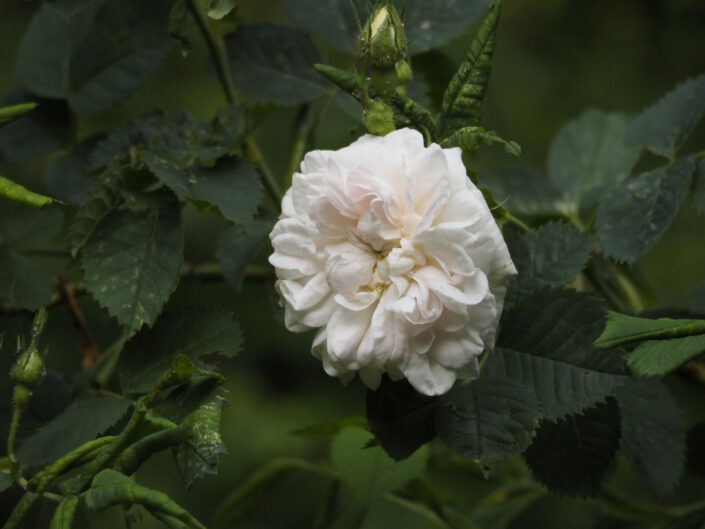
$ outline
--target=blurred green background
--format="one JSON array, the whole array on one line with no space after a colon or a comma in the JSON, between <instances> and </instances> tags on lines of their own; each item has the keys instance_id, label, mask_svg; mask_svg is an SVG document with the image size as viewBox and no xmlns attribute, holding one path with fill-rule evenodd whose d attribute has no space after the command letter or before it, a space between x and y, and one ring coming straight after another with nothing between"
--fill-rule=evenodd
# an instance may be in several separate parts
<instances>
[{"instance_id":1,"label":"blurred green background","mask_svg":"<svg viewBox=\"0 0 705 529\"><path fill-rule=\"evenodd\" d=\"M705 0L505 0L486 106L486 126L506 138L517 140L523 147L522 165L543 170L549 142L560 126L589 107L636 113L685 79L705 72ZM245 330L246 342L241 356L225 364L231 405L224 413L223 435L229 454L222 458L218 475L199 482L186 494L169 454L154 458L140 471L140 481L165 491L206 523L215 506L254 469L276 456L301 455L315 460L326 457L327 443L291 436L290 431L330 418L364 415L364 390L356 380L346 388L324 375L318 361L309 354L311 336L289 334L277 320L273 290L269 284L251 283L238 294L224 284L184 281L168 305L173 306L222 304L236 312ZM194 50L184 59L176 46L161 70L121 108L78 121L78 139L115 126L154 108L169 110L185 108L201 119L209 118L226 103L219 84L209 69L207 52L197 34L193 35ZM661 307L688 308L691 288L705 281L705 222L687 203L665 236L642 260L637 267ZM281 481L239 527L303 527L316 506L310 500L323 494L320 480L297 475ZM0 5L0 94L14 85L14 63L21 35L40 3L26 0L1 0ZM573 501L549 499L536 502L512 527L558 527L569 516L573 527L616 527L594 516L589 506ZM296 108L273 111L256 133L263 150L278 176L284 174L291 144ZM79 370L80 352L68 330L72 324L62 307L53 310L46 342L53 344L48 363L69 378ZM187 207L187 262L212 261L216 235L225 225L220 220ZM337 148L348 143L356 121L334 107L327 115L317 135L316 148ZM278 0L239 0L240 22L263 20L289 24ZM50 156L20 166L0 167L1 174L41 191L43 170ZM89 298L80 299L94 333L108 343L118 330ZM469 504L493 488L476 472L460 483L449 477L444 486L460 490ZM466 51L473 28L442 50L458 65ZM614 480L626 489L645 494L621 462ZM514 162L497 149L476 160L479 167ZM7 337L27 328L26 317L2 318ZM685 151L705 148L705 123L700 124ZM322 44L322 52L333 64L346 65L346 58ZM101 527L123 527L117 517L101 516ZM698 405L687 413L690 423L704 420ZM5 345L1 369L9 365L10 345ZM139 527L152 525L147 516ZM688 391L676 383L676 391Z\"/></svg>"}]
</instances>

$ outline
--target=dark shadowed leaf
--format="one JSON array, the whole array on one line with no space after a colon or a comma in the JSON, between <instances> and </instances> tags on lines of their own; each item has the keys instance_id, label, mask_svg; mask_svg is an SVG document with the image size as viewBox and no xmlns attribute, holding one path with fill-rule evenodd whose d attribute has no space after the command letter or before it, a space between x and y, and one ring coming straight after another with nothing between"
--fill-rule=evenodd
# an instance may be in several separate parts
<instances>
[{"instance_id":1,"label":"dark shadowed leaf","mask_svg":"<svg viewBox=\"0 0 705 529\"><path fill-rule=\"evenodd\" d=\"M705 158L702 158L698 164L694 179L693 197L696 210L701 214L705 214Z\"/></svg>"},{"instance_id":2,"label":"dark shadowed leaf","mask_svg":"<svg viewBox=\"0 0 705 529\"><path fill-rule=\"evenodd\" d=\"M545 289L533 293L520 300L507 312L503 315L501 331L495 351L491 353L482 375L516 380L533 389L542 407L544 417L554 420L567 414L579 412L605 399L626 379L620 356L616 351L592 349L592 343L602 333L607 308L601 300L588 294L562 289L549 290Z\"/></svg>"},{"instance_id":3,"label":"dark shadowed leaf","mask_svg":"<svg viewBox=\"0 0 705 529\"><path fill-rule=\"evenodd\" d=\"M73 110L80 113L95 113L124 101L152 75L168 52L172 42L166 25L171 2L164 0L141 1L137 0L112 1L104 0L66 0L43 4L31 22L20 45L18 68L21 81L28 90L45 97L66 99Z\"/></svg>"},{"instance_id":4,"label":"dark shadowed leaf","mask_svg":"<svg viewBox=\"0 0 705 529\"><path fill-rule=\"evenodd\" d=\"M511 254L518 271L517 277L510 285L508 297L514 299L546 286L561 286L573 281L582 270L589 259L592 246L592 237L567 223L553 222L522 234L510 247Z\"/></svg>"},{"instance_id":5,"label":"dark shadowed leaf","mask_svg":"<svg viewBox=\"0 0 705 529\"><path fill-rule=\"evenodd\" d=\"M543 490L538 490L536 486L528 486L522 483L510 482L495 490L480 500L471 512L471 519L484 529L504 529L532 503L544 495Z\"/></svg>"},{"instance_id":6,"label":"dark shadowed leaf","mask_svg":"<svg viewBox=\"0 0 705 529\"><path fill-rule=\"evenodd\" d=\"M173 165L166 159L148 151L141 154L151 171L177 194L215 206L226 219L239 223L249 222L256 211L262 195L262 186L256 170L253 166L240 159L232 157L220 159L211 167L192 166L183 170Z\"/></svg>"},{"instance_id":7,"label":"dark shadowed leaf","mask_svg":"<svg viewBox=\"0 0 705 529\"><path fill-rule=\"evenodd\" d=\"M239 325L231 313L217 309L194 309L180 312L166 313L160 318L152 329L144 329L126 345L120 359L119 370L124 390L131 393L140 393L149 391L159 379L171 366L175 357L180 354L186 355L199 366L199 358L216 353L229 357L238 353L242 343L242 333Z\"/></svg>"},{"instance_id":8,"label":"dark shadowed leaf","mask_svg":"<svg viewBox=\"0 0 705 529\"><path fill-rule=\"evenodd\" d=\"M628 133L628 139L631 144L646 147L658 154L668 157L673 157L705 112L705 73L696 78L685 81L663 97L653 105L647 108L631 122Z\"/></svg>"},{"instance_id":9,"label":"dark shadowed leaf","mask_svg":"<svg viewBox=\"0 0 705 529\"><path fill-rule=\"evenodd\" d=\"M130 400L99 395L83 396L77 400L61 414L39 429L22 443L18 451L18 457L24 464L35 466L55 460L73 449L103 433L120 419L130 407Z\"/></svg>"},{"instance_id":10,"label":"dark shadowed leaf","mask_svg":"<svg viewBox=\"0 0 705 529\"><path fill-rule=\"evenodd\" d=\"M630 464L642 477L651 491L659 497L671 493L679 482L684 469L686 433L685 425L678 406L666 387L656 380L647 381L630 381L617 389L616 396L622 416L620 449Z\"/></svg>"},{"instance_id":11,"label":"dark shadowed leaf","mask_svg":"<svg viewBox=\"0 0 705 529\"><path fill-rule=\"evenodd\" d=\"M601 199L597 211L595 225L599 246L606 254L618 260L633 263L645 252L652 247L668 228L688 193L692 176L695 169L695 157L681 158L671 164L639 175L615 186Z\"/></svg>"},{"instance_id":12,"label":"dark shadowed leaf","mask_svg":"<svg viewBox=\"0 0 705 529\"><path fill-rule=\"evenodd\" d=\"M546 216L555 215L561 196L558 190L547 178L543 173L520 167L503 167L480 174L479 180L482 185L490 189L495 199L500 203L504 205L514 214L532 216Z\"/></svg>"},{"instance_id":13,"label":"dark shadowed leaf","mask_svg":"<svg viewBox=\"0 0 705 529\"><path fill-rule=\"evenodd\" d=\"M254 100L289 105L299 104L314 99L322 94L324 90L320 77L313 72L313 65L321 61L318 51L306 34L294 28L263 23L259 23L239 27L237 32L226 37L226 44L235 83L238 90Z\"/></svg>"},{"instance_id":14,"label":"dark shadowed leaf","mask_svg":"<svg viewBox=\"0 0 705 529\"><path fill-rule=\"evenodd\" d=\"M394 382L385 377L377 390L367 390L366 413L370 428L386 452L395 460L405 459L411 455L420 447L432 440L436 435L435 423L436 419L435 399L420 394L405 380Z\"/></svg>"},{"instance_id":15,"label":"dark shadowed leaf","mask_svg":"<svg viewBox=\"0 0 705 529\"><path fill-rule=\"evenodd\" d=\"M467 458L483 462L512 456L521 453L530 443L542 415L541 406L535 394L530 388L511 378L503 379L483 375L481 378L469 384L456 385L449 393L439 398L437 412L437 429L439 437L454 451Z\"/></svg>"},{"instance_id":16,"label":"dark shadowed leaf","mask_svg":"<svg viewBox=\"0 0 705 529\"><path fill-rule=\"evenodd\" d=\"M524 455L534 477L555 493L572 497L593 497L599 492L601 483L613 461L619 444L620 432L620 416L619 409L613 398L585 411L582 415L570 415L556 422L544 421L538 431L534 440Z\"/></svg>"},{"instance_id":17,"label":"dark shadowed leaf","mask_svg":"<svg viewBox=\"0 0 705 529\"><path fill-rule=\"evenodd\" d=\"M236 290L240 289L244 278L246 267L265 244L268 235L274 223L271 219L256 219L243 226L233 226L224 231L219 237L216 255L221 264L222 271L226 279Z\"/></svg>"},{"instance_id":18,"label":"dark shadowed leaf","mask_svg":"<svg viewBox=\"0 0 705 529\"><path fill-rule=\"evenodd\" d=\"M145 324L152 325L177 284L183 257L184 238L179 203L171 193L157 192L146 197L151 203L151 207L139 210L113 210L101 219L86 241L81 254L81 265L85 274L86 288L101 305L125 327L129 337Z\"/></svg>"}]
</instances>

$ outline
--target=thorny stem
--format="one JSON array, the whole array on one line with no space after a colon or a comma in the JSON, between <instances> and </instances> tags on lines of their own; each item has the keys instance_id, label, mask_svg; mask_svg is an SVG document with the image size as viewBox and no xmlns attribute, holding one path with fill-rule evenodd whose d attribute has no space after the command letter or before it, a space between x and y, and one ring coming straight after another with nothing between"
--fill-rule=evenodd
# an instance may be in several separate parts
<instances>
[{"instance_id":1,"label":"thorny stem","mask_svg":"<svg viewBox=\"0 0 705 529\"><path fill-rule=\"evenodd\" d=\"M187 0L189 8L195 19L201 33L207 45L216 67L217 73L225 94L225 96L229 104L234 104L237 98L232 78L229 67L224 45L221 38L216 37L211 28L210 24L200 5L198 0Z\"/></svg>"},{"instance_id":2,"label":"thorny stem","mask_svg":"<svg viewBox=\"0 0 705 529\"><path fill-rule=\"evenodd\" d=\"M7 443L7 455L12 475L16 481L19 477L19 467L14 455L14 448L16 436L21 416L22 410L16 403L13 408L13 413L10 426Z\"/></svg>"}]
</instances>

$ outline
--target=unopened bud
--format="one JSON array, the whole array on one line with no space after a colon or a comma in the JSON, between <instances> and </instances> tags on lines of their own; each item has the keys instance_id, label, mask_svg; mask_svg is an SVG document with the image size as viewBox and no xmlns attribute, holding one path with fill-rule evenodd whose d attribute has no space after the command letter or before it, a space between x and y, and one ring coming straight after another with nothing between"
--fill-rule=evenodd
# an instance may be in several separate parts
<instances>
[{"instance_id":1,"label":"unopened bud","mask_svg":"<svg viewBox=\"0 0 705 529\"><path fill-rule=\"evenodd\" d=\"M412 78L412 72L411 68L409 64L406 60L402 59L395 64L395 68L397 79L398 84L402 85L406 85L411 82Z\"/></svg>"},{"instance_id":2,"label":"unopened bud","mask_svg":"<svg viewBox=\"0 0 705 529\"><path fill-rule=\"evenodd\" d=\"M23 384L31 388L37 386L41 381L45 374L45 367L43 359L35 347L31 347L22 353L14 364L11 369L11 377L19 384Z\"/></svg>"},{"instance_id":3,"label":"unopened bud","mask_svg":"<svg viewBox=\"0 0 705 529\"><path fill-rule=\"evenodd\" d=\"M393 68L395 64L406 56L408 44L401 19L392 5L383 5L374 10L365 24L360 35L360 52L361 56L368 59L372 65L382 68Z\"/></svg>"}]
</instances>

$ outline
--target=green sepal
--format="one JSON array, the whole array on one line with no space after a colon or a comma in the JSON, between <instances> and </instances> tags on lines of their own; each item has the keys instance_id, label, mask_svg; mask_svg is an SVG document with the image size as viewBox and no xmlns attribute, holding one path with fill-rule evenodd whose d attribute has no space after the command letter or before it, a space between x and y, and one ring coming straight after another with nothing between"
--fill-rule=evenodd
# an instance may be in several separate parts
<instances>
[{"instance_id":1,"label":"green sepal","mask_svg":"<svg viewBox=\"0 0 705 529\"><path fill-rule=\"evenodd\" d=\"M471 46L465 61L450 82L444 94L439 123L440 137L445 138L465 127L479 125L482 113L482 105L491 70L491 60L494 49L500 13L500 1L491 6L480 26Z\"/></svg>"},{"instance_id":2,"label":"green sepal","mask_svg":"<svg viewBox=\"0 0 705 529\"><path fill-rule=\"evenodd\" d=\"M47 196L31 191L23 186L12 181L0 175L0 197L26 205L39 208L54 204L63 204L63 202Z\"/></svg>"},{"instance_id":3,"label":"green sepal","mask_svg":"<svg viewBox=\"0 0 705 529\"><path fill-rule=\"evenodd\" d=\"M454 147L460 147L464 150L470 151L478 149L484 145L491 145L497 143L503 144L505 152L517 157L521 156L522 150L520 145L515 141L503 139L495 133L478 126L469 126L458 130L441 141L440 145L445 148Z\"/></svg>"},{"instance_id":4,"label":"green sepal","mask_svg":"<svg viewBox=\"0 0 705 529\"><path fill-rule=\"evenodd\" d=\"M33 102L28 102L0 108L0 125L10 122L23 116L31 111L39 105Z\"/></svg>"}]
</instances>

